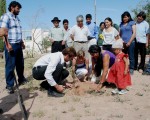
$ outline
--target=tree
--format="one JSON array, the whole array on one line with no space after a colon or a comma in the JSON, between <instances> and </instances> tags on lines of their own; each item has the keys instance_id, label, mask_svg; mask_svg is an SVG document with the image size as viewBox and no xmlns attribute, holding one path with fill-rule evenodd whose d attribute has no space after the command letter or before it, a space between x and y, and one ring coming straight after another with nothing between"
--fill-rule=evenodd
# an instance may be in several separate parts
<instances>
[{"instance_id":1,"label":"tree","mask_svg":"<svg viewBox=\"0 0 150 120\"><path fill-rule=\"evenodd\" d=\"M42 45L46 53L47 53L47 49L51 46L51 42L50 42L48 37L45 37L42 42Z\"/></svg>"},{"instance_id":2,"label":"tree","mask_svg":"<svg viewBox=\"0 0 150 120\"><path fill-rule=\"evenodd\" d=\"M0 0L0 16L2 16L5 12L6 14L6 0ZM2 38L0 38L0 50L3 51L4 49L4 44L2 40Z\"/></svg>"},{"instance_id":3,"label":"tree","mask_svg":"<svg viewBox=\"0 0 150 120\"><path fill-rule=\"evenodd\" d=\"M134 14L134 18L136 21L136 17L137 15L140 11L144 11L146 14L146 20L150 25L150 1L148 0L141 0L141 3L140 1L136 8L132 9L132 11Z\"/></svg>"}]
</instances>

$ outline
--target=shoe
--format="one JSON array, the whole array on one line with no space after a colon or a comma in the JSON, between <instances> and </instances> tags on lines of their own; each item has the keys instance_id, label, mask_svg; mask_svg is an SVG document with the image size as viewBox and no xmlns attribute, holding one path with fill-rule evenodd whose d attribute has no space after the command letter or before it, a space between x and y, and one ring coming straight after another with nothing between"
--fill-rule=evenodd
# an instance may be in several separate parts
<instances>
[{"instance_id":1,"label":"shoe","mask_svg":"<svg viewBox=\"0 0 150 120\"><path fill-rule=\"evenodd\" d=\"M119 92L118 88L117 88L111 92L114 94L118 94Z\"/></svg>"},{"instance_id":2,"label":"shoe","mask_svg":"<svg viewBox=\"0 0 150 120\"><path fill-rule=\"evenodd\" d=\"M127 93L127 91L128 90L124 89L120 91L119 90L119 95L122 95Z\"/></svg>"},{"instance_id":3,"label":"shoe","mask_svg":"<svg viewBox=\"0 0 150 120\"><path fill-rule=\"evenodd\" d=\"M60 93L56 91L49 89L48 92L48 97L62 97L66 94L63 93Z\"/></svg>"},{"instance_id":4,"label":"shoe","mask_svg":"<svg viewBox=\"0 0 150 120\"><path fill-rule=\"evenodd\" d=\"M28 80L24 78L20 83L19 81L19 86L21 85L25 85L28 81L29 82Z\"/></svg>"},{"instance_id":5,"label":"shoe","mask_svg":"<svg viewBox=\"0 0 150 120\"><path fill-rule=\"evenodd\" d=\"M134 73L134 69L130 69L130 74L133 75Z\"/></svg>"},{"instance_id":6,"label":"shoe","mask_svg":"<svg viewBox=\"0 0 150 120\"><path fill-rule=\"evenodd\" d=\"M3 114L3 110L1 108L0 110L0 114Z\"/></svg>"},{"instance_id":7,"label":"shoe","mask_svg":"<svg viewBox=\"0 0 150 120\"><path fill-rule=\"evenodd\" d=\"M150 75L150 73L146 71L141 74L143 75Z\"/></svg>"},{"instance_id":8,"label":"shoe","mask_svg":"<svg viewBox=\"0 0 150 120\"><path fill-rule=\"evenodd\" d=\"M6 87L7 90L9 94L13 94L14 92L14 88L12 87Z\"/></svg>"}]
</instances>

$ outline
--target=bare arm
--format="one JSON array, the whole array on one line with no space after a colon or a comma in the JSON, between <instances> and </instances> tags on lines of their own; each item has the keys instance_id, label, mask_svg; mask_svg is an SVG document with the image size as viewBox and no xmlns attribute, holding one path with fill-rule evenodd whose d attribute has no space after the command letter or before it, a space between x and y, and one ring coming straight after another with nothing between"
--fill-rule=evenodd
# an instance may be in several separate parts
<instances>
[{"instance_id":1,"label":"bare arm","mask_svg":"<svg viewBox=\"0 0 150 120\"><path fill-rule=\"evenodd\" d=\"M89 68L89 59L86 59L85 61L87 72Z\"/></svg>"},{"instance_id":2,"label":"bare arm","mask_svg":"<svg viewBox=\"0 0 150 120\"><path fill-rule=\"evenodd\" d=\"M106 54L103 59L103 72L101 78L100 83L104 83L105 82L108 71L109 67L110 57L108 54Z\"/></svg>"},{"instance_id":3,"label":"bare arm","mask_svg":"<svg viewBox=\"0 0 150 120\"><path fill-rule=\"evenodd\" d=\"M135 38L136 34L136 25L133 25L132 27L132 31L133 33L128 43L127 42L127 46L131 46L130 45Z\"/></svg>"},{"instance_id":4,"label":"bare arm","mask_svg":"<svg viewBox=\"0 0 150 120\"><path fill-rule=\"evenodd\" d=\"M75 78L75 71L76 59L74 58L72 62L72 77Z\"/></svg>"},{"instance_id":5,"label":"bare arm","mask_svg":"<svg viewBox=\"0 0 150 120\"><path fill-rule=\"evenodd\" d=\"M126 75L127 74L129 63L128 65L128 60L125 56L123 59L125 63L125 69L124 74Z\"/></svg>"}]
</instances>

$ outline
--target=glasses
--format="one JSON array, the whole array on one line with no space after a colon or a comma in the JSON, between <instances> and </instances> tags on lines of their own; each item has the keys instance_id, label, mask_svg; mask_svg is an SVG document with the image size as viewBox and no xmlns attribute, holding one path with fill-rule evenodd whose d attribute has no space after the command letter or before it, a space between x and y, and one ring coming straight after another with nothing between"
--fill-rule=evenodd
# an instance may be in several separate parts
<instances>
[{"instance_id":1,"label":"glasses","mask_svg":"<svg viewBox=\"0 0 150 120\"><path fill-rule=\"evenodd\" d=\"M84 21L77 21L78 23L82 23Z\"/></svg>"}]
</instances>

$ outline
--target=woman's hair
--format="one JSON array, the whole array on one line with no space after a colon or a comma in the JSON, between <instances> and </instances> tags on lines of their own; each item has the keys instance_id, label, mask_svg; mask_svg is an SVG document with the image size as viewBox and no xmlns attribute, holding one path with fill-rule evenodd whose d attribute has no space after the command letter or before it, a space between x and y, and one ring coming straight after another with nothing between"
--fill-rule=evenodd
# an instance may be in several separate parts
<instances>
[{"instance_id":1,"label":"woman's hair","mask_svg":"<svg viewBox=\"0 0 150 120\"><path fill-rule=\"evenodd\" d=\"M72 56L76 56L76 52L74 48L72 47L67 47L69 48L65 48L62 52L63 55L69 55L71 57Z\"/></svg>"},{"instance_id":2,"label":"woman's hair","mask_svg":"<svg viewBox=\"0 0 150 120\"><path fill-rule=\"evenodd\" d=\"M111 26L113 26L113 22L111 18L109 17L105 18L106 21L107 19L110 23L111 21Z\"/></svg>"},{"instance_id":3,"label":"woman's hair","mask_svg":"<svg viewBox=\"0 0 150 120\"><path fill-rule=\"evenodd\" d=\"M105 26L105 23L103 22L101 22L99 26L101 26L103 23Z\"/></svg>"},{"instance_id":4,"label":"woman's hair","mask_svg":"<svg viewBox=\"0 0 150 120\"><path fill-rule=\"evenodd\" d=\"M85 52L83 50L79 50L77 53L77 57L84 57L85 56Z\"/></svg>"},{"instance_id":5,"label":"woman's hair","mask_svg":"<svg viewBox=\"0 0 150 120\"><path fill-rule=\"evenodd\" d=\"M144 11L142 11L136 16L138 17L142 17L144 21L146 19L146 15Z\"/></svg>"},{"instance_id":6,"label":"woman's hair","mask_svg":"<svg viewBox=\"0 0 150 120\"><path fill-rule=\"evenodd\" d=\"M96 59L95 72L96 76L100 76L101 75L101 71L103 68L103 58L101 52L101 48L97 45L91 45L88 51L90 53L99 53L99 56L97 60Z\"/></svg>"},{"instance_id":7,"label":"woman's hair","mask_svg":"<svg viewBox=\"0 0 150 120\"><path fill-rule=\"evenodd\" d=\"M19 8L23 8L22 7L20 3L16 1L12 1L9 5L8 9L11 13L11 7L15 8L17 5Z\"/></svg>"},{"instance_id":8,"label":"woman's hair","mask_svg":"<svg viewBox=\"0 0 150 120\"><path fill-rule=\"evenodd\" d=\"M129 18L128 22L133 21L133 20L129 12L127 11L125 11L121 16L122 23L123 23L123 19L125 16L129 17Z\"/></svg>"}]
</instances>

